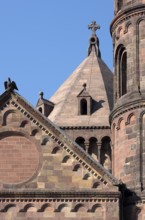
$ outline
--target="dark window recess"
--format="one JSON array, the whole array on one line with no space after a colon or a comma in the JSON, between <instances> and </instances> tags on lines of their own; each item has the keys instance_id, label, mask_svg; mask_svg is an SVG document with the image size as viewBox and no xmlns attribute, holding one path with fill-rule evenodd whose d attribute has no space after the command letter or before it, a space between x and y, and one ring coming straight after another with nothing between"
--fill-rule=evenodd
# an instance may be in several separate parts
<instances>
[{"instance_id":1,"label":"dark window recess","mask_svg":"<svg viewBox=\"0 0 145 220\"><path fill-rule=\"evenodd\" d=\"M85 145L85 139L82 137L77 137L79 138L75 138L77 139L75 140L77 144L81 146L84 150L86 150Z\"/></svg>"},{"instance_id":2,"label":"dark window recess","mask_svg":"<svg viewBox=\"0 0 145 220\"><path fill-rule=\"evenodd\" d=\"M38 111L42 113L42 108L41 107L37 110L40 110Z\"/></svg>"},{"instance_id":3,"label":"dark window recess","mask_svg":"<svg viewBox=\"0 0 145 220\"><path fill-rule=\"evenodd\" d=\"M89 145L88 152L94 159L98 160L98 150L97 143L97 139L93 137L92 136L89 140Z\"/></svg>"},{"instance_id":4,"label":"dark window recess","mask_svg":"<svg viewBox=\"0 0 145 220\"><path fill-rule=\"evenodd\" d=\"M121 9L123 5L123 0L118 0L117 7L118 7L118 11L121 10Z\"/></svg>"},{"instance_id":5,"label":"dark window recess","mask_svg":"<svg viewBox=\"0 0 145 220\"><path fill-rule=\"evenodd\" d=\"M121 88L122 86L121 93L120 91L121 95L123 95L127 93L127 82L126 84L127 80L127 54L125 51L122 55L121 63L120 68L120 73L121 79L120 83L122 83Z\"/></svg>"},{"instance_id":6,"label":"dark window recess","mask_svg":"<svg viewBox=\"0 0 145 220\"><path fill-rule=\"evenodd\" d=\"M82 115L87 115L87 101L84 99L82 99L80 104L81 112L80 110L81 114Z\"/></svg>"},{"instance_id":7,"label":"dark window recess","mask_svg":"<svg viewBox=\"0 0 145 220\"><path fill-rule=\"evenodd\" d=\"M111 142L110 137L104 137L102 140L102 144L100 153L100 157L101 161L100 161L103 166L110 172L112 172L112 154L110 142Z\"/></svg>"},{"instance_id":8,"label":"dark window recess","mask_svg":"<svg viewBox=\"0 0 145 220\"><path fill-rule=\"evenodd\" d=\"M116 88L116 94L119 94L115 96L118 97L120 97L126 94L127 92L127 55L126 48L122 45L120 45L117 50L115 60L115 71L117 75L117 76L116 80L118 81L117 85L118 85Z\"/></svg>"}]
</instances>

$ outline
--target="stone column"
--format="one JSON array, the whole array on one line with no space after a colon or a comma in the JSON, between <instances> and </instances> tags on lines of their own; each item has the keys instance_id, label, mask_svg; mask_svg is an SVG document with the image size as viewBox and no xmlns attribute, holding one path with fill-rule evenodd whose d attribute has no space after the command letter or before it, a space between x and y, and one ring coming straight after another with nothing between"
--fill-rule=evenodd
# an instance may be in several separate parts
<instances>
[{"instance_id":1,"label":"stone column","mask_svg":"<svg viewBox=\"0 0 145 220\"><path fill-rule=\"evenodd\" d=\"M98 161L100 164L101 160L101 149L102 143L100 141L98 144L97 142L98 152Z\"/></svg>"},{"instance_id":2,"label":"stone column","mask_svg":"<svg viewBox=\"0 0 145 220\"><path fill-rule=\"evenodd\" d=\"M89 146L90 145L88 141L84 141L86 142L84 143L85 145L86 151L88 154Z\"/></svg>"}]
</instances>

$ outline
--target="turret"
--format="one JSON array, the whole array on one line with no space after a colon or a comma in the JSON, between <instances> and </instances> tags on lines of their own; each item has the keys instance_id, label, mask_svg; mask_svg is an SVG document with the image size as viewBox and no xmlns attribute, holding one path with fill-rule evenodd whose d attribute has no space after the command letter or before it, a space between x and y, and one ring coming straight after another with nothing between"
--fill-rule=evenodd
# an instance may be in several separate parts
<instances>
[{"instance_id":1,"label":"turret","mask_svg":"<svg viewBox=\"0 0 145 220\"><path fill-rule=\"evenodd\" d=\"M124 0L115 0L115 16L111 26L111 32L113 40L114 54L114 108L111 114L110 119L113 136L113 156L114 154L113 163L113 174L124 182L129 189L137 191L141 191L145 189L145 158L144 154L145 144L145 134L144 130L145 124L145 0L138 0L134 1Z\"/></svg>"},{"instance_id":2,"label":"turret","mask_svg":"<svg viewBox=\"0 0 145 220\"><path fill-rule=\"evenodd\" d=\"M114 2L115 16L118 12L119 13L124 10L129 10L134 7L137 6L142 6L140 5L145 4L145 0L115 0Z\"/></svg>"}]
</instances>

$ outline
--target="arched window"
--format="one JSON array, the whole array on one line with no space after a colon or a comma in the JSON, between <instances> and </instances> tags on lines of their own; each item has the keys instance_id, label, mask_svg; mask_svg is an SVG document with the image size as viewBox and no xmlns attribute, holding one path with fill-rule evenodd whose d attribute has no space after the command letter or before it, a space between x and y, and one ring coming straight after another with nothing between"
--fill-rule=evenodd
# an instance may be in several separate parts
<instances>
[{"instance_id":1,"label":"arched window","mask_svg":"<svg viewBox=\"0 0 145 220\"><path fill-rule=\"evenodd\" d=\"M97 140L95 137L91 137L93 138L90 138L89 142L89 146L88 153L96 160L98 160L98 153Z\"/></svg>"},{"instance_id":2,"label":"arched window","mask_svg":"<svg viewBox=\"0 0 145 220\"><path fill-rule=\"evenodd\" d=\"M119 87L120 91L120 96L122 96L127 93L127 53L124 49L124 52L123 50L121 54L120 65L119 76L120 80L119 78L120 82L120 89Z\"/></svg>"},{"instance_id":3,"label":"arched window","mask_svg":"<svg viewBox=\"0 0 145 220\"><path fill-rule=\"evenodd\" d=\"M76 164L73 169L74 172L78 172L76 171L81 170L81 165L80 164Z\"/></svg>"},{"instance_id":4,"label":"arched window","mask_svg":"<svg viewBox=\"0 0 145 220\"><path fill-rule=\"evenodd\" d=\"M117 5L118 11L121 10L121 9L123 5L123 0L117 0Z\"/></svg>"},{"instance_id":5,"label":"arched window","mask_svg":"<svg viewBox=\"0 0 145 220\"><path fill-rule=\"evenodd\" d=\"M110 141L110 137L107 137L107 136L103 138L102 141L100 156L101 163L110 173L112 169L112 155L110 143L111 139Z\"/></svg>"},{"instance_id":6,"label":"arched window","mask_svg":"<svg viewBox=\"0 0 145 220\"><path fill-rule=\"evenodd\" d=\"M80 111L81 115L87 115L87 100L86 99L82 99L80 103Z\"/></svg>"},{"instance_id":7,"label":"arched window","mask_svg":"<svg viewBox=\"0 0 145 220\"><path fill-rule=\"evenodd\" d=\"M77 138L76 139L76 143L81 146L84 150L86 150L85 145L85 139L83 137L79 137Z\"/></svg>"},{"instance_id":8,"label":"arched window","mask_svg":"<svg viewBox=\"0 0 145 220\"><path fill-rule=\"evenodd\" d=\"M117 78L115 79L119 82L117 83L116 81L116 85L119 85L116 87L116 91L119 95L119 97L120 97L126 94L127 92L127 53L125 47L122 45L120 45L117 50L115 60L115 73L117 74ZM118 89L118 93L117 91Z\"/></svg>"},{"instance_id":9,"label":"arched window","mask_svg":"<svg viewBox=\"0 0 145 220\"><path fill-rule=\"evenodd\" d=\"M40 110L38 111L42 113L42 108L40 106L38 110Z\"/></svg>"}]
</instances>

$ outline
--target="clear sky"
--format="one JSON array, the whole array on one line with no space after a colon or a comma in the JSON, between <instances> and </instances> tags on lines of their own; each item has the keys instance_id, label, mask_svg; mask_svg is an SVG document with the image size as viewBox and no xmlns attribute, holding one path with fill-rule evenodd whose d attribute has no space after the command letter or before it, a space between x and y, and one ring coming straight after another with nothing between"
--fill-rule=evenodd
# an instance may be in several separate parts
<instances>
[{"instance_id":1,"label":"clear sky","mask_svg":"<svg viewBox=\"0 0 145 220\"><path fill-rule=\"evenodd\" d=\"M113 0L41 0L7 0L3 1L0 1L0 93L4 92L3 82L9 77L16 82L19 89L19 93L27 100L35 106L38 99L38 92L43 90L45 99L49 99L64 81L77 67L87 56L88 43L91 32L88 28L88 25L94 20L102 27L97 32L100 42L100 46L102 58L112 71L113 67L113 61L112 40L110 34L110 24L113 18Z\"/></svg>"}]
</instances>

